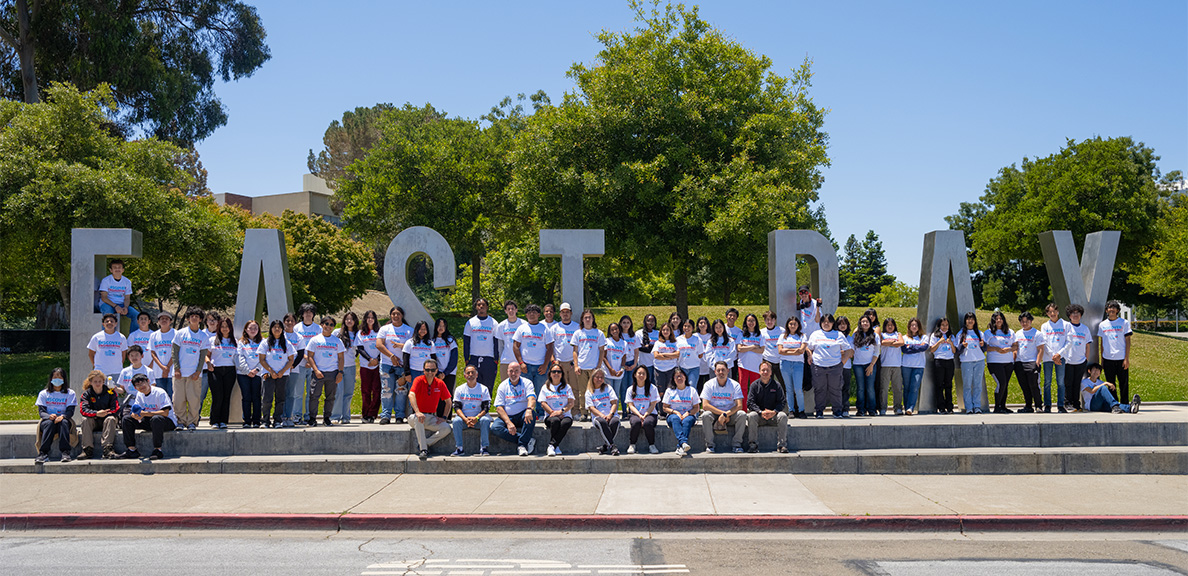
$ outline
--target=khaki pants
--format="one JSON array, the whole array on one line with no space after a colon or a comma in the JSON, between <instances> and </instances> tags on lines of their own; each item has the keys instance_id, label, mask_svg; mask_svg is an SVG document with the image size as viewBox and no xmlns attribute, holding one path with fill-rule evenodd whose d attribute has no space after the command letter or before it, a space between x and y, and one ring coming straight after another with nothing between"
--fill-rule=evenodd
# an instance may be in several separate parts
<instances>
[{"instance_id":1,"label":"khaki pants","mask_svg":"<svg viewBox=\"0 0 1188 576\"><path fill-rule=\"evenodd\" d=\"M173 382L174 390L172 401L179 427L186 427L199 424L201 412L201 376L192 378L182 377L175 377Z\"/></svg>"},{"instance_id":2,"label":"khaki pants","mask_svg":"<svg viewBox=\"0 0 1188 576\"><path fill-rule=\"evenodd\" d=\"M748 427L747 413L742 411L734 413L729 419L729 425L734 426L733 441L732 448L741 448L745 439L745 433ZM703 410L700 417L707 450L711 452L715 449L715 433L713 428L719 417L708 410Z\"/></svg>"},{"instance_id":3,"label":"khaki pants","mask_svg":"<svg viewBox=\"0 0 1188 576\"><path fill-rule=\"evenodd\" d=\"M117 432L118 426L116 416L112 415L108 415L102 419L101 428L102 426L101 443L104 449L113 447ZM85 448L93 448L93 433L98 423L99 418L84 417L81 424L81 445Z\"/></svg>"},{"instance_id":4,"label":"khaki pants","mask_svg":"<svg viewBox=\"0 0 1188 576\"><path fill-rule=\"evenodd\" d=\"M582 369L576 371L577 380L573 387L575 399L573 411L575 414L580 413L586 415L591 414L585 404L585 397L589 382L593 374L597 369Z\"/></svg>"},{"instance_id":5,"label":"khaki pants","mask_svg":"<svg viewBox=\"0 0 1188 576\"><path fill-rule=\"evenodd\" d=\"M431 446L452 433L452 428L449 422L443 419L433 415L425 414L425 420L422 424L414 413L408 418L412 422L415 430L419 446L422 451L428 451ZM432 431L433 435L427 440L425 434L427 430Z\"/></svg>"},{"instance_id":6,"label":"khaki pants","mask_svg":"<svg viewBox=\"0 0 1188 576\"><path fill-rule=\"evenodd\" d=\"M903 393L903 382L902 371L900 367L883 367L879 372L880 390L879 398L884 399L884 404L876 407L879 411L885 411L887 407L885 402L888 397L888 387L892 393L893 404L892 407L895 412L901 412L904 406L901 400Z\"/></svg>"},{"instance_id":7,"label":"khaki pants","mask_svg":"<svg viewBox=\"0 0 1188 576\"><path fill-rule=\"evenodd\" d=\"M575 397L575 402L571 412L575 415L581 414L584 407L584 401L580 401L579 398L584 398L586 387L585 380L579 382L578 372L575 369L573 361L559 363L563 371L566 382L572 387Z\"/></svg>"}]
</instances>

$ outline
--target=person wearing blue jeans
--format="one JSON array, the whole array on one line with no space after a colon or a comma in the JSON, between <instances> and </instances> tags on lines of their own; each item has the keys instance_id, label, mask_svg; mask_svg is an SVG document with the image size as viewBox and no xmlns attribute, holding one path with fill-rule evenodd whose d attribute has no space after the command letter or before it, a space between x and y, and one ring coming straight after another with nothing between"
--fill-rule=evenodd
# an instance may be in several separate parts
<instances>
[{"instance_id":1,"label":"person wearing blue jeans","mask_svg":"<svg viewBox=\"0 0 1188 576\"><path fill-rule=\"evenodd\" d=\"M982 413L981 400L984 388L985 359L973 361L964 361L960 362L962 377L963 399L963 406L967 414Z\"/></svg>"},{"instance_id":2,"label":"person wearing blue jeans","mask_svg":"<svg viewBox=\"0 0 1188 576\"><path fill-rule=\"evenodd\" d=\"M856 408L858 414L874 415L876 411L876 383L878 375L873 362L865 365L854 364L852 371L856 381Z\"/></svg>"},{"instance_id":3,"label":"person wearing blue jeans","mask_svg":"<svg viewBox=\"0 0 1188 576\"><path fill-rule=\"evenodd\" d=\"M532 392L532 384L529 379L522 377L520 364L516 361L508 364L508 379L499 384L496 393L495 404L498 417L491 425L490 431L498 437L517 444L518 456L526 456L534 452L535 444L534 433L536 421L535 413L536 405L536 397Z\"/></svg>"},{"instance_id":4,"label":"person wearing blue jeans","mask_svg":"<svg viewBox=\"0 0 1188 576\"><path fill-rule=\"evenodd\" d=\"M1053 376L1055 377L1057 406L1059 411L1064 411L1063 405L1059 400L1065 397L1065 387L1064 382L1066 365L1063 361L1059 363L1052 361L1044 361L1042 364L1043 368L1044 378L1043 401L1044 399L1044 412L1050 412L1052 404L1052 388Z\"/></svg>"},{"instance_id":5,"label":"person wearing blue jeans","mask_svg":"<svg viewBox=\"0 0 1188 576\"><path fill-rule=\"evenodd\" d=\"M900 368L902 375L903 383L905 390L904 408L906 414L913 414L916 410L924 369L922 368L904 366Z\"/></svg>"},{"instance_id":6,"label":"person wearing blue jeans","mask_svg":"<svg viewBox=\"0 0 1188 576\"><path fill-rule=\"evenodd\" d=\"M464 382L455 387L452 400L454 415L451 424L456 445L456 449L452 455L457 456L464 455L463 432L467 429L478 429L480 436L480 456L489 455L489 432L492 422L489 410L491 399L489 389L478 381L480 374L477 366L469 365L464 368Z\"/></svg>"},{"instance_id":7,"label":"person wearing blue jeans","mask_svg":"<svg viewBox=\"0 0 1188 576\"><path fill-rule=\"evenodd\" d=\"M1130 404L1121 403L1115 399L1110 390L1117 390L1113 383L1103 381L1099 379L1103 367L1097 363L1092 363L1087 368L1087 377L1082 380L1081 387L1082 402L1086 410L1091 411L1121 413L1138 413L1141 400L1139 395L1135 394Z\"/></svg>"},{"instance_id":8,"label":"person wearing blue jeans","mask_svg":"<svg viewBox=\"0 0 1188 576\"><path fill-rule=\"evenodd\" d=\"M128 317L134 324L139 315L138 311L130 305L131 291L131 282L128 278L123 276L125 266L122 260L114 258L109 265L109 270L111 274L103 278L100 283L99 290L100 299L99 304L99 313L104 314L114 314Z\"/></svg>"},{"instance_id":9,"label":"person wearing blue jeans","mask_svg":"<svg viewBox=\"0 0 1188 576\"><path fill-rule=\"evenodd\" d=\"M381 383L381 404L380 419L382 423L391 419L397 405L401 406L401 417L403 417L403 408L407 402L407 386L399 390L398 383L405 373L403 366L381 363L379 367Z\"/></svg>"},{"instance_id":10,"label":"person wearing blue jeans","mask_svg":"<svg viewBox=\"0 0 1188 576\"><path fill-rule=\"evenodd\" d=\"M687 385L690 381L684 368L676 367L673 372L672 383L664 393L662 404L663 411L666 415L666 421L676 437L677 444L676 455L685 456L691 448L688 442L691 429L697 419L701 401L695 387Z\"/></svg>"}]
</instances>

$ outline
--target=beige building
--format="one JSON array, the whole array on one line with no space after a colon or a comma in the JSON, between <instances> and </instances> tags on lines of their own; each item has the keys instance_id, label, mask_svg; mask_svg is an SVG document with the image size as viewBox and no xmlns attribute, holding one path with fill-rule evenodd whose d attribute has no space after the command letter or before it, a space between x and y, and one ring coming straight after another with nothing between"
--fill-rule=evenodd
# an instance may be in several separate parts
<instances>
[{"instance_id":1,"label":"beige building","mask_svg":"<svg viewBox=\"0 0 1188 576\"><path fill-rule=\"evenodd\" d=\"M286 209L299 213L320 216L326 220L337 225L341 224L340 215L334 211L334 192L326 184L324 180L312 174L304 174L302 190L297 192L274 194L254 197L228 193L217 193L212 196L219 205L236 205L255 214L270 214L280 217Z\"/></svg>"}]
</instances>

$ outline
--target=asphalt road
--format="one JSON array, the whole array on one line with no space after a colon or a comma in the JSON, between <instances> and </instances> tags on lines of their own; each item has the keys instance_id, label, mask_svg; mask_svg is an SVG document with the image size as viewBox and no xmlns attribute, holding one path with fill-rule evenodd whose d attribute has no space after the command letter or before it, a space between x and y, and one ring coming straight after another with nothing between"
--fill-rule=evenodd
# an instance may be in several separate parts
<instances>
[{"instance_id":1,"label":"asphalt road","mask_svg":"<svg viewBox=\"0 0 1188 576\"><path fill-rule=\"evenodd\" d=\"M644 534L624 533L444 532L261 532L197 531L181 533L126 531L90 531L67 535L41 531L0 533L0 573L25 576L118 574L131 576L251 574L380 576L414 574L430 576L510 576L556 574L776 574L924 576L942 575L1153 576L1188 574L1188 537L1182 534L1008 534L698 533Z\"/></svg>"}]
</instances>

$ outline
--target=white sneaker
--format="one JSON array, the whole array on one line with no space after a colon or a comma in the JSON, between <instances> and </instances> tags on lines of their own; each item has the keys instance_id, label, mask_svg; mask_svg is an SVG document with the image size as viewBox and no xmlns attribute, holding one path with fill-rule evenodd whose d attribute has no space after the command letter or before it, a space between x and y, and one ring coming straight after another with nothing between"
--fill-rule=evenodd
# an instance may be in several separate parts
<instances>
[{"instance_id":1,"label":"white sneaker","mask_svg":"<svg viewBox=\"0 0 1188 576\"><path fill-rule=\"evenodd\" d=\"M527 447L527 451L529 454L533 454L535 450L536 442L534 438L532 438L529 442Z\"/></svg>"},{"instance_id":2,"label":"white sneaker","mask_svg":"<svg viewBox=\"0 0 1188 576\"><path fill-rule=\"evenodd\" d=\"M518 455L522 457L528 455L528 451L523 447L518 447Z\"/></svg>"},{"instance_id":3,"label":"white sneaker","mask_svg":"<svg viewBox=\"0 0 1188 576\"><path fill-rule=\"evenodd\" d=\"M691 451L691 446L686 443L682 443L681 447L685 453L687 453Z\"/></svg>"},{"instance_id":4,"label":"white sneaker","mask_svg":"<svg viewBox=\"0 0 1188 576\"><path fill-rule=\"evenodd\" d=\"M630 445L627 450L627 454L635 454L636 450L634 445Z\"/></svg>"},{"instance_id":5,"label":"white sneaker","mask_svg":"<svg viewBox=\"0 0 1188 576\"><path fill-rule=\"evenodd\" d=\"M547 456L554 456L556 455L556 451L554 447L550 444L547 448Z\"/></svg>"},{"instance_id":6,"label":"white sneaker","mask_svg":"<svg viewBox=\"0 0 1188 576\"><path fill-rule=\"evenodd\" d=\"M678 447L677 449L676 447L675 453L678 457L682 457L684 456L686 452L682 447Z\"/></svg>"},{"instance_id":7,"label":"white sneaker","mask_svg":"<svg viewBox=\"0 0 1188 576\"><path fill-rule=\"evenodd\" d=\"M554 449L555 454L559 456L562 455L562 451L560 447L559 446L555 446Z\"/></svg>"},{"instance_id":8,"label":"white sneaker","mask_svg":"<svg viewBox=\"0 0 1188 576\"><path fill-rule=\"evenodd\" d=\"M659 454L659 450L657 449L655 445L649 445L649 452L652 454Z\"/></svg>"}]
</instances>

